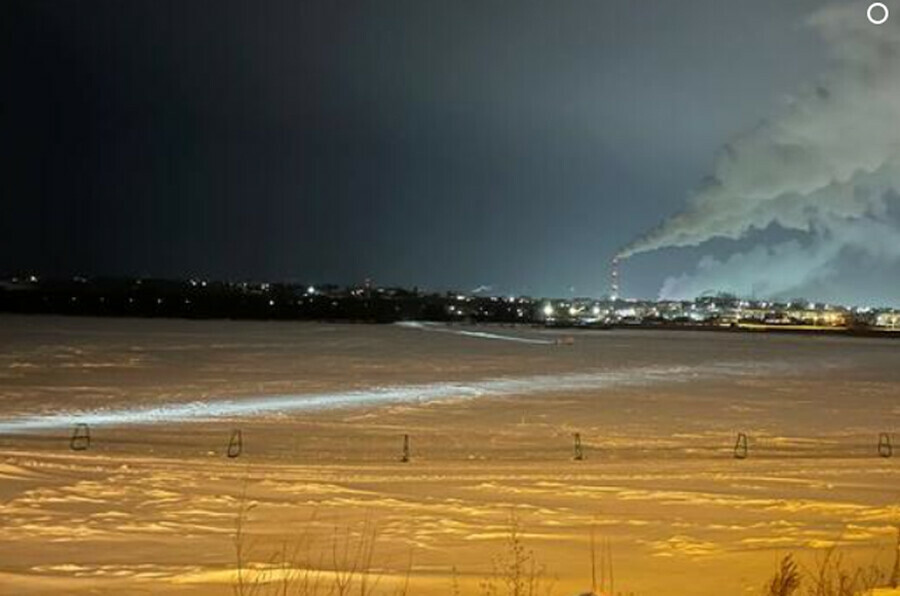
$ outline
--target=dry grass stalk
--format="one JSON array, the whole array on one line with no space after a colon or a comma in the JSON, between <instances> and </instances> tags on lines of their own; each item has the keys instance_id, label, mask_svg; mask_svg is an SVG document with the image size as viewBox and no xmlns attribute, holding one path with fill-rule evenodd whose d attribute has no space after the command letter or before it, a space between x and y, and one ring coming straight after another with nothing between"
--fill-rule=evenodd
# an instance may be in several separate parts
<instances>
[{"instance_id":1,"label":"dry grass stalk","mask_svg":"<svg viewBox=\"0 0 900 596\"><path fill-rule=\"evenodd\" d=\"M374 560L377 548L378 528L367 519L360 530L355 532L348 528L342 530L335 528L330 547L330 571L326 571L322 555L323 549L318 549L319 559L312 565L313 544L309 534L303 533L295 541L284 541L276 552L263 563L251 564L256 545L246 531L249 513L256 505L247 501L245 491L241 496L236 517L233 541L235 551L235 575L232 585L233 596L376 596L382 575L374 571ZM395 596L408 596L412 567L412 552L410 552L403 584L391 593Z\"/></svg>"},{"instance_id":2,"label":"dry grass stalk","mask_svg":"<svg viewBox=\"0 0 900 596\"><path fill-rule=\"evenodd\" d=\"M861 596L871 593L875 588L887 586L896 588L897 576L900 572L900 529L898 529L898 536L894 554L893 569L891 573L886 573L884 569L877 564L859 565L849 563L836 547L831 547L818 557L813 568L802 572L790 554L780 561L779 569L766 584L763 592L764 596L846 596Z\"/></svg>"},{"instance_id":3,"label":"dry grass stalk","mask_svg":"<svg viewBox=\"0 0 900 596\"><path fill-rule=\"evenodd\" d=\"M537 563L533 551L525 547L521 534L521 526L518 518L514 511L510 517L507 537L504 551L493 559L493 573L479 584L482 596L537 596L541 594L547 596L552 594L553 582L546 577L545 567Z\"/></svg>"},{"instance_id":4,"label":"dry grass stalk","mask_svg":"<svg viewBox=\"0 0 900 596\"><path fill-rule=\"evenodd\" d=\"M797 593L802 583L802 579L797 565L792 555L787 555L781 560L779 569L767 585L765 592L765 596L792 596Z\"/></svg>"}]
</instances>

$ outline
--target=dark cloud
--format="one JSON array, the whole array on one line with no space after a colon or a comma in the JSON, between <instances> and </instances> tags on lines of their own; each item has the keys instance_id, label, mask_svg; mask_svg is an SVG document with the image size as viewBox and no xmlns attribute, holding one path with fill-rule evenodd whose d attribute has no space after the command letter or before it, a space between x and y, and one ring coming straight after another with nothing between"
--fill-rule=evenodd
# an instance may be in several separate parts
<instances>
[{"instance_id":1,"label":"dark cloud","mask_svg":"<svg viewBox=\"0 0 900 596\"><path fill-rule=\"evenodd\" d=\"M0 165L5 197L0 208L0 270L32 269L50 273L186 275L350 281L371 277L380 282L438 287L490 285L498 290L544 294L603 292L606 262L619 247L677 210L710 169L717 148L770 112L783 93L818 70L821 58L815 37L798 25L820 2L694 0L685 2L540 2L426 1L368 2L120 1L45 2L4 2L2 10ZM637 258L626 269L625 290L650 295L690 257Z\"/></svg>"}]
</instances>

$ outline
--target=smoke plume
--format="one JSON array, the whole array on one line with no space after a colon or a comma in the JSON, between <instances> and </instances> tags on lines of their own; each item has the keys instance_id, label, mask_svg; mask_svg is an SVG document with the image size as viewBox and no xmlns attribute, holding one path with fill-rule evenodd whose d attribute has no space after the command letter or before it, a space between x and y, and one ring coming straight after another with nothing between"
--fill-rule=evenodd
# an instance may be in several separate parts
<instances>
[{"instance_id":1,"label":"smoke plume","mask_svg":"<svg viewBox=\"0 0 900 596\"><path fill-rule=\"evenodd\" d=\"M855 250L883 261L900 261L900 232L894 224L867 217L845 219L838 224L831 224L815 229L805 241L795 239L770 246L759 245L746 252L734 254L721 260L709 256L702 258L693 273L667 279L660 292L661 297L668 299L690 299L713 290L748 296L788 297L792 290L829 278L836 273L835 263L844 251Z\"/></svg>"},{"instance_id":2,"label":"smoke plume","mask_svg":"<svg viewBox=\"0 0 900 596\"><path fill-rule=\"evenodd\" d=\"M689 198L686 209L622 251L620 258L668 247L695 246L713 238L740 239L773 225L807 234L807 242L793 241L770 247L764 245L722 261L707 257L699 264L696 275L668 280L663 295L682 295L736 275L764 275L768 288L759 292L770 295L830 273L829 265L844 249L855 249L887 259L900 259L896 246L900 237L889 216L888 199L900 185L900 37L890 25L874 26L867 21L864 10L857 3L844 3L819 10L807 21L825 41L831 60L830 70L791 100L781 113L731 142L717 156L713 176Z\"/></svg>"}]
</instances>

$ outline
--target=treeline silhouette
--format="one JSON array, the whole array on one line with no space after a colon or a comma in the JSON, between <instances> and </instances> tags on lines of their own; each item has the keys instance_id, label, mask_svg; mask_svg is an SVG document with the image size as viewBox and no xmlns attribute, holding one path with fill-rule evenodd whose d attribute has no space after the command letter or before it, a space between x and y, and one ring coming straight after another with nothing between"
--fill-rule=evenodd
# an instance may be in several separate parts
<instances>
[{"instance_id":1,"label":"treeline silhouette","mask_svg":"<svg viewBox=\"0 0 900 596\"><path fill-rule=\"evenodd\" d=\"M332 285L316 287L298 284L241 283L193 280L102 278L91 279L76 278L61 280L16 279L0 284L0 311L12 313L38 313L91 316L191 318L195 319L324 320L389 323L406 320L526 323L535 322L535 308L532 299L463 296L452 293L424 293L415 288L344 288Z\"/></svg>"}]
</instances>

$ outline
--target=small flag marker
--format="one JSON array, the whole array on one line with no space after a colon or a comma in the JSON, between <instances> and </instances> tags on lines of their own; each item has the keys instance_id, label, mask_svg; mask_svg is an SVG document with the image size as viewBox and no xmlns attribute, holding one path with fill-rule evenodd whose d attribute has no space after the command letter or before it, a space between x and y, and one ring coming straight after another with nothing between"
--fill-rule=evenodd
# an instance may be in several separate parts
<instances>
[{"instance_id":1,"label":"small flag marker","mask_svg":"<svg viewBox=\"0 0 900 596\"><path fill-rule=\"evenodd\" d=\"M748 439L746 434L742 433L738 433L736 442L734 448L734 458L742 460L748 458Z\"/></svg>"},{"instance_id":2,"label":"small flag marker","mask_svg":"<svg viewBox=\"0 0 900 596\"><path fill-rule=\"evenodd\" d=\"M242 453L243 447L242 432L239 428L232 431L227 450L227 458L238 458Z\"/></svg>"},{"instance_id":3,"label":"small flag marker","mask_svg":"<svg viewBox=\"0 0 900 596\"><path fill-rule=\"evenodd\" d=\"M87 423L77 423L74 428L70 441L70 449L74 451L85 451L90 447L91 441L90 429Z\"/></svg>"},{"instance_id":4,"label":"small flag marker","mask_svg":"<svg viewBox=\"0 0 900 596\"><path fill-rule=\"evenodd\" d=\"M403 434L403 441L402 454L399 462L408 463L410 460L410 443L408 434Z\"/></svg>"}]
</instances>

